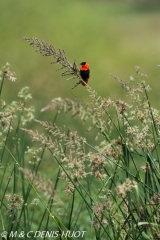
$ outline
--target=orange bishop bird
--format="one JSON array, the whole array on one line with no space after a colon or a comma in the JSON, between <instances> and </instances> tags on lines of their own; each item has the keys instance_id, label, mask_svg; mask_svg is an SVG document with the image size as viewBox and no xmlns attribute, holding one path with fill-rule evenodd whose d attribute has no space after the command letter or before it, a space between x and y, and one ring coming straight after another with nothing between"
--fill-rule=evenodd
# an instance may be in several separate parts
<instances>
[{"instance_id":1,"label":"orange bishop bird","mask_svg":"<svg viewBox=\"0 0 160 240\"><path fill-rule=\"evenodd\" d=\"M79 64L81 65L80 71L80 75L83 81L84 82L81 82L83 86L87 86L86 85L88 82L90 76L90 72L89 65L87 62L83 62Z\"/></svg>"}]
</instances>

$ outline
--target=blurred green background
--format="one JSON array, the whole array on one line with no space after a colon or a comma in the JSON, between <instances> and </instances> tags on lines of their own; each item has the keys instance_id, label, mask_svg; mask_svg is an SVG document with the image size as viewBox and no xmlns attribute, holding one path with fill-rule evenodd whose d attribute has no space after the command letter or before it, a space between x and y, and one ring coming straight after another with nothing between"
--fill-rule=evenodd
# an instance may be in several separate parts
<instances>
[{"instance_id":1,"label":"blurred green background","mask_svg":"<svg viewBox=\"0 0 160 240\"><path fill-rule=\"evenodd\" d=\"M113 73L128 82L130 75L134 75L134 68L136 65L140 66L142 71L149 76L147 81L151 85L152 91L150 95L151 102L153 106L159 108L160 103L156 100L159 98L159 85L160 67L156 67L160 62L160 6L159 1L105 1L83 0L79 1L67 0L42 0L26 1L16 0L12 1L6 0L0 0L0 22L1 26L0 49L0 65L2 66L8 61L11 65L11 69L17 73L17 79L16 83L5 82L2 97L9 100L15 99L19 90L25 86L29 86L33 97L32 103L36 108L38 115L37 117L46 120L50 117L50 113L41 113L40 109L47 105L54 97L66 97L74 99L70 89L76 83L77 79L67 81L62 77L60 72L55 71L59 66L49 64L54 60L49 57L43 57L39 53L35 53L35 49L26 42L22 37L36 37L53 45L56 49L60 48L65 50L67 56L71 63L76 60L77 64L83 61L89 62L91 71L91 76L89 81L89 85L104 97L114 96L123 97L124 94L119 85L109 73ZM73 91L76 96L85 102L87 102L89 98L86 88L82 86L78 86Z\"/></svg>"}]
</instances>

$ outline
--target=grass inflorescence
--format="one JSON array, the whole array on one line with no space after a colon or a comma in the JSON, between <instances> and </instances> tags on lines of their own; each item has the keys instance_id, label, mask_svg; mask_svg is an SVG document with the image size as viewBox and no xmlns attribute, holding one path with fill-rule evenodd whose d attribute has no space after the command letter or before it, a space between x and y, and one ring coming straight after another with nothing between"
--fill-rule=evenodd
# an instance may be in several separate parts
<instances>
[{"instance_id":1,"label":"grass inflorescence","mask_svg":"<svg viewBox=\"0 0 160 240\"><path fill-rule=\"evenodd\" d=\"M0 208L1 212L1 229L8 232L15 231L72 231L86 231L84 239L114 239L118 240L127 239L160 239L160 162L159 158L160 120L160 112L152 106L149 99L150 89L146 82L147 76L141 72L139 67L135 67L135 76L131 76L127 82L112 74L124 90L127 96L127 101L114 97L103 98L87 85L89 102L85 105L81 100L55 98L41 110L54 114L52 123L35 118L36 113L33 107L28 105L28 101L32 98L28 87L24 87L18 94L18 100L13 100L9 105L1 97L1 110L0 114L1 128L0 148L1 160L0 166L1 186ZM41 53L46 56L52 55L65 71L63 76L72 74L79 79L79 71L76 65L70 64L62 50L56 51L54 47L44 42L34 38L25 38ZM89 135L93 128L97 130L96 140L90 142L83 136L66 124L64 118L64 126L59 126L57 119L64 113L69 114L72 120L75 116L81 120L82 127L86 128ZM15 78L8 68L8 64L1 71L1 81L0 94L7 78ZM34 127L30 127L30 122L34 123Z\"/></svg>"}]
</instances>

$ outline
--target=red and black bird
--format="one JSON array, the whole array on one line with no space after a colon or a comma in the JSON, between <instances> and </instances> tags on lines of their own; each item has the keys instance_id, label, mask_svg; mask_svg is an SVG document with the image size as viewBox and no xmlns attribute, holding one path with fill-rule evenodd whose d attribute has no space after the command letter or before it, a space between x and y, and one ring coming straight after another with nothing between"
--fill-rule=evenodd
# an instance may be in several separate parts
<instances>
[{"instance_id":1,"label":"red and black bird","mask_svg":"<svg viewBox=\"0 0 160 240\"><path fill-rule=\"evenodd\" d=\"M80 75L83 81L81 81L82 85L85 86L86 86L86 85L88 82L90 76L90 72L89 65L87 62L83 62L79 64L81 65L80 71Z\"/></svg>"}]
</instances>

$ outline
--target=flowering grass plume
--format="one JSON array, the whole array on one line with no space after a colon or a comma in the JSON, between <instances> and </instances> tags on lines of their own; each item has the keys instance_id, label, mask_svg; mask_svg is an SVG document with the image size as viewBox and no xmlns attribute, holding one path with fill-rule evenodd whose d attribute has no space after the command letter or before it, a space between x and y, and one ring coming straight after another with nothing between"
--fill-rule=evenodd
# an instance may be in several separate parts
<instances>
[{"instance_id":1,"label":"flowering grass plume","mask_svg":"<svg viewBox=\"0 0 160 240\"><path fill-rule=\"evenodd\" d=\"M62 76L71 76L65 80L69 80L74 78L78 78L79 80L72 88L72 89L79 85L83 81L80 76L80 72L78 67L75 61L74 62L72 65L67 58L64 50L59 49L57 50L51 45L42 40L38 40L37 38L31 38L25 37L24 39L37 49L36 52L40 52L43 56L53 56L51 57L55 58L55 62L52 62L52 63L60 65L62 66L57 70L62 70Z\"/></svg>"},{"instance_id":2,"label":"flowering grass plume","mask_svg":"<svg viewBox=\"0 0 160 240\"><path fill-rule=\"evenodd\" d=\"M60 181L65 181L65 193L74 197L77 191L87 206L92 217L92 224L95 229L101 229L104 235L109 237L114 235L114 239L121 239L121 236L128 236L129 239L135 239L139 236L152 236L154 231L154 236L159 236L159 231L157 227L153 228L152 224L157 226L158 222L153 216L156 212L156 218L159 219L159 211L157 211L159 204L159 192L158 185L160 173L159 168L159 157L160 121L160 112L151 106L148 95L151 89L145 82L146 75L140 72L140 68L136 66L136 76L125 82L116 76L114 76L126 93L128 101L117 98L103 98L88 86L87 88L91 101L84 105L81 101L74 101L70 99L55 98L41 111L56 111L58 115L62 112L70 114L72 118L78 115L87 130L97 129L97 134L104 139L96 146L91 145L85 138L80 136L77 132L58 127L56 123L52 124L47 122L36 120L45 130L45 134L32 130L24 129L31 137L33 141L39 143L48 150L57 162L60 170L59 175ZM110 226L114 227L114 231L110 230ZM93 198L96 191L97 198ZM96 190L94 184L99 186ZM86 183L89 190L85 189ZM137 233L134 238L135 228ZM87 122L91 125L87 128Z\"/></svg>"},{"instance_id":3,"label":"flowering grass plume","mask_svg":"<svg viewBox=\"0 0 160 240\"><path fill-rule=\"evenodd\" d=\"M124 81L117 76L113 75L123 89L127 100L116 97L103 98L87 85L90 102L84 103L80 100L64 99L60 97L54 99L40 111L50 111L50 114L54 114L52 122L38 120L34 121L34 109L26 106L27 102L31 97L28 87L24 87L18 94L19 101L14 101L9 104L2 100L0 116L1 130L1 153L0 174L1 180L0 185L2 194L0 200L1 220L4 231L20 231L24 229L28 231L47 231L55 229L61 230L72 230L85 228L87 235L86 239L114 239L118 240L127 239L135 240L140 239L160 239L160 231L159 227L160 219L160 189L159 185L160 173L160 152L159 148L160 130L160 111L152 107L149 98L151 88L146 83L146 75L140 72L140 68L136 67L135 76L131 76L129 81ZM76 75L63 52L58 52L51 46L41 41L34 39L29 39L30 43L38 48L43 55L55 57L57 62L65 69L64 76L72 72ZM72 125L72 121L75 116L80 119L79 128ZM70 115L71 120L67 122L63 116ZM59 117L64 125L60 127ZM87 130L84 137L82 129ZM79 73L77 68L77 78ZM31 120L33 125L30 125Z\"/></svg>"}]
</instances>

